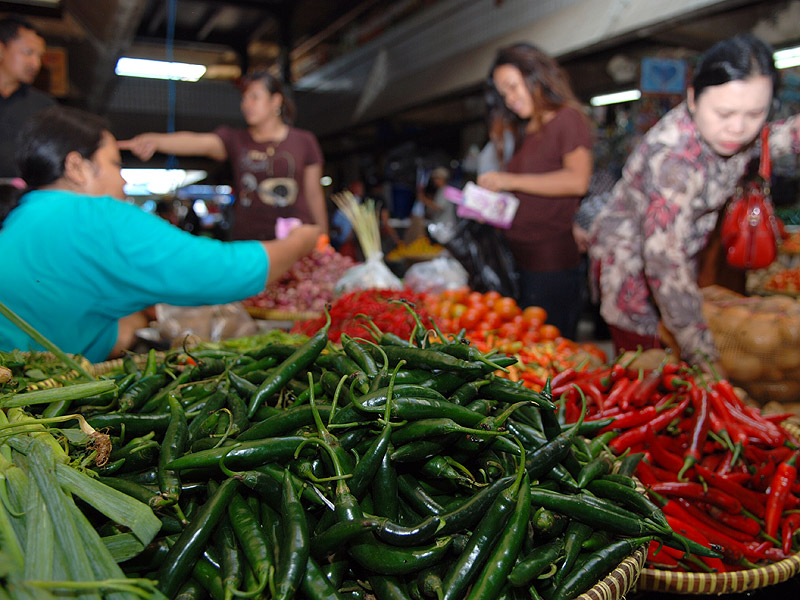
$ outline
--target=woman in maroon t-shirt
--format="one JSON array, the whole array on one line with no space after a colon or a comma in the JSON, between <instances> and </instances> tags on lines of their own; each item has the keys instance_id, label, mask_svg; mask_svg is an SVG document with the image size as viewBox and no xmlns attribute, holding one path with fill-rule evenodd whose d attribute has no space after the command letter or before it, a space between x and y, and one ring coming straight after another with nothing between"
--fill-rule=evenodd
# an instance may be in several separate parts
<instances>
[{"instance_id":1,"label":"woman in maroon t-shirt","mask_svg":"<svg viewBox=\"0 0 800 600\"><path fill-rule=\"evenodd\" d=\"M530 44L519 43L499 50L490 72L494 104L493 129L511 129L516 135L515 151L504 170L483 173L476 182L489 190L513 192L521 201L512 225L505 234L516 261L521 283L520 306L541 306L547 311L549 323L556 325L564 336L574 339L582 305L583 279L580 254L572 232L573 219L581 198L587 191L592 171L591 139L589 122L571 88L566 75L555 61Z\"/></svg>"},{"instance_id":2,"label":"woman in maroon t-shirt","mask_svg":"<svg viewBox=\"0 0 800 600\"><path fill-rule=\"evenodd\" d=\"M328 228L327 210L321 183L323 156L317 140L311 132L292 127L294 107L284 94L280 81L264 70L247 76L242 81L241 110L247 124L247 129L235 129L223 126L210 133L181 132L169 133L145 133L119 143L119 148L129 150L146 162L156 152L185 156L203 156L220 161L230 160L234 175L236 198L233 209L234 220L231 238L268 240L275 238L275 224L278 217L295 217L306 223L318 224L325 233Z\"/></svg>"}]
</instances>

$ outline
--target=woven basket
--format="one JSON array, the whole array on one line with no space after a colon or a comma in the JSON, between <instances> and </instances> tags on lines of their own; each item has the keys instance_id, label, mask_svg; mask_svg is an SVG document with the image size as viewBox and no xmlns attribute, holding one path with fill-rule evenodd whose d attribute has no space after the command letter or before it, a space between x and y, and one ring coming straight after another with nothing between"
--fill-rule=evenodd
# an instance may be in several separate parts
<instances>
[{"instance_id":1,"label":"woven basket","mask_svg":"<svg viewBox=\"0 0 800 600\"><path fill-rule=\"evenodd\" d=\"M71 369L63 374L33 383L29 384L26 389L31 391L58 387L62 387L64 382L73 380L80 376L79 372ZM57 363L61 364L61 359L49 352L36 352L38 357L48 362ZM72 356L80 365L90 373L92 373L92 365L88 360L81 356ZM28 357L31 353L23 353Z\"/></svg>"},{"instance_id":2,"label":"woven basket","mask_svg":"<svg viewBox=\"0 0 800 600\"><path fill-rule=\"evenodd\" d=\"M646 557L646 547L643 546L621 562L615 569L587 591L578 596L576 600L620 600L625 597L628 592L633 589L643 568Z\"/></svg>"},{"instance_id":3,"label":"woven basket","mask_svg":"<svg viewBox=\"0 0 800 600\"><path fill-rule=\"evenodd\" d=\"M714 595L745 592L785 582L800 572L800 554L796 554L776 563L754 569L722 573L692 573L643 568L636 586L636 591L666 592L675 594ZM796 438L800 432L800 427L784 421L784 427Z\"/></svg>"},{"instance_id":4,"label":"woven basket","mask_svg":"<svg viewBox=\"0 0 800 600\"><path fill-rule=\"evenodd\" d=\"M298 321L316 318L321 316L322 312L306 311L298 311L294 312L283 310L246 306L245 309L250 316L256 319L276 321Z\"/></svg>"},{"instance_id":5,"label":"woven basket","mask_svg":"<svg viewBox=\"0 0 800 600\"><path fill-rule=\"evenodd\" d=\"M91 374L96 377L102 376L115 371L121 369L123 365L123 358L119 358L93 364L88 369ZM138 367L145 367L148 357L146 352L141 354L131 354L130 357ZM165 353L161 352L156 352L156 360L163 361Z\"/></svg>"}]
</instances>

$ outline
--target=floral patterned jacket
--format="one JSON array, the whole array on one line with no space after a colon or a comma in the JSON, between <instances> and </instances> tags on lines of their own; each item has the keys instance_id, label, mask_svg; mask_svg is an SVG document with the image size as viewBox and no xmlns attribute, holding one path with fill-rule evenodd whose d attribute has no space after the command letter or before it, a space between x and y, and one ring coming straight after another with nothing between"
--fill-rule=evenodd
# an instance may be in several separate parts
<instances>
[{"instance_id":1,"label":"floral patterned jacket","mask_svg":"<svg viewBox=\"0 0 800 600\"><path fill-rule=\"evenodd\" d=\"M697 283L698 255L705 246L715 226L720 210L732 195L750 160L760 155L760 142L728 158L719 156L702 140L684 102L665 115L643 138L626 163L621 180L616 185L607 204L592 224L590 254L595 285L599 285L602 316L608 324L644 335L656 335L660 319L676 338L684 360L698 362L705 356L712 360L719 359L712 335L702 314L702 298ZM800 151L797 121L799 115L770 125L770 149L773 156Z\"/></svg>"}]
</instances>

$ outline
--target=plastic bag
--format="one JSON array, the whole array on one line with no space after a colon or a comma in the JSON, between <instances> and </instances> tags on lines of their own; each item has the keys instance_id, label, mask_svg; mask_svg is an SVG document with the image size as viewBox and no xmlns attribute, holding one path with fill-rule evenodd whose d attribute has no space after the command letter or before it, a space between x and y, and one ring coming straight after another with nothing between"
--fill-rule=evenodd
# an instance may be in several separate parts
<instances>
[{"instance_id":1,"label":"plastic bag","mask_svg":"<svg viewBox=\"0 0 800 600\"><path fill-rule=\"evenodd\" d=\"M226 339L242 337L256 334L259 330L255 321L239 301L227 304L192 307L173 306L166 304L157 304L155 308L157 323L157 329L163 341L178 344L182 343L184 338L188 336L205 341L217 342Z\"/></svg>"},{"instance_id":2,"label":"plastic bag","mask_svg":"<svg viewBox=\"0 0 800 600\"><path fill-rule=\"evenodd\" d=\"M457 260L447 257L439 257L428 261L417 263L408 268L404 277L404 282L407 287L416 292L421 293L439 294L448 289L455 289L468 285L468 274Z\"/></svg>"},{"instance_id":3,"label":"plastic bag","mask_svg":"<svg viewBox=\"0 0 800 600\"><path fill-rule=\"evenodd\" d=\"M385 289L400 290L404 287L402 282L388 267L383 260L383 255L380 253L347 270L344 274L335 284L334 292L337 296L354 290L369 289Z\"/></svg>"},{"instance_id":4,"label":"plastic bag","mask_svg":"<svg viewBox=\"0 0 800 600\"><path fill-rule=\"evenodd\" d=\"M467 219L461 219L452 230L447 231L445 236L452 234L449 240L436 238L437 229L429 228L430 235L439 243L443 245L468 273L469 287L476 291L483 293L492 290L513 298L519 298L520 292L519 274L516 269L514 258L503 235L494 226Z\"/></svg>"}]
</instances>

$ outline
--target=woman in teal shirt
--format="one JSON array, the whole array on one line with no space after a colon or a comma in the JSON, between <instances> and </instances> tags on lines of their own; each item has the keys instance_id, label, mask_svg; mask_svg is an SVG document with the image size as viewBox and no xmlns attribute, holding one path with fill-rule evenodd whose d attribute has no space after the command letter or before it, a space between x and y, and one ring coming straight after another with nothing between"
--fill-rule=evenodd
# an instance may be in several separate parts
<instances>
[{"instance_id":1,"label":"woman in teal shirt","mask_svg":"<svg viewBox=\"0 0 800 600\"><path fill-rule=\"evenodd\" d=\"M316 225L301 225L284 240L227 242L194 236L124 201L118 145L104 120L79 110L57 107L38 114L25 126L16 158L28 189L0 225L0 254L3 258L3 275L0 279L0 300L64 351L82 355L94 363L105 360L132 342L130 316L158 302L188 306L227 303L255 295L313 249L321 229ZM5 318L0 315L0 350L42 348Z\"/></svg>"}]
</instances>

